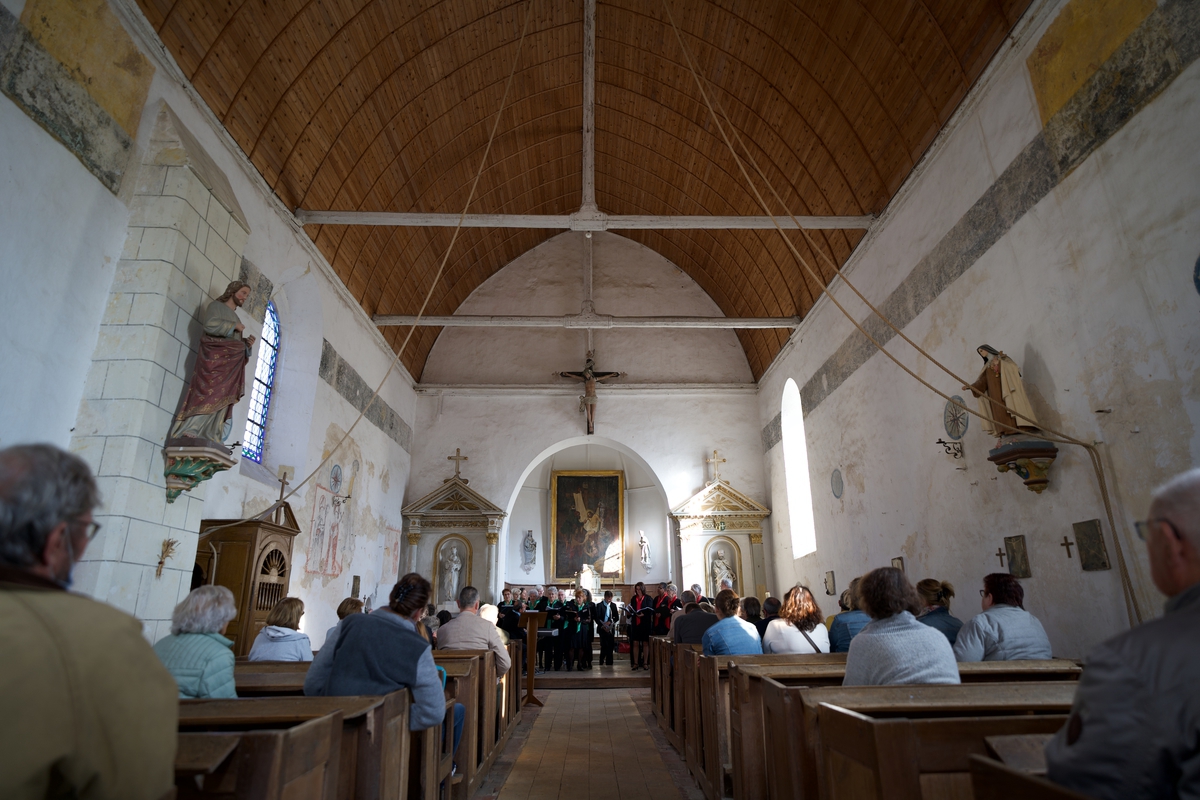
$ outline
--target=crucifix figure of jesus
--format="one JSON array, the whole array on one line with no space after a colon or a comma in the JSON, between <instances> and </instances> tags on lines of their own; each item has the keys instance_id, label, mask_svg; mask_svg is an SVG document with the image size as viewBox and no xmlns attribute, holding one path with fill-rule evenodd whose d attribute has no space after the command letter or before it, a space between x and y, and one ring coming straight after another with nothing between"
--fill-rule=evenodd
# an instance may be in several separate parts
<instances>
[{"instance_id":1,"label":"crucifix figure of jesus","mask_svg":"<svg viewBox=\"0 0 1200 800\"><path fill-rule=\"evenodd\" d=\"M584 385L584 395L580 398L581 404L581 410L586 411L587 427L587 435L594 435L595 407L597 402L596 387L599 382L615 378L623 377L626 373L616 372L597 372L594 368L594 351L587 351L584 370L575 372L558 372L559 376L581 381Z\"/></svg>"}]
</instances>

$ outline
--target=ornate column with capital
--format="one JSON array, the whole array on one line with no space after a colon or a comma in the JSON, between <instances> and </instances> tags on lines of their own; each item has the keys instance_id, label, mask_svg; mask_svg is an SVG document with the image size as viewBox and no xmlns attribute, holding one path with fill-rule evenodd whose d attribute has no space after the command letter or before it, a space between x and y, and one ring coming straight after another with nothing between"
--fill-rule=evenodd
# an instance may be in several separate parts
<instances>
[{"instance_id":1,"label":"ornate column with capital","mask_svg":"<svg viewBox=\"0 0 1200 800\"><path fill-rule=\"evenodd\" d=\"M408 545L406 560L406 572L413 572L417 570L416 562L417 554L421 538L421 532L418 530L415 531L411 530L406 534Z\"/></svg>"},{"instance_id":2,"label":"ornate column with capital","mask_svg":"<svg viewBox=\"0 0 1200 800\"><path fill-rule=\"evenodd\" d=\"M498 584L501 572L499 568L498 557L498 544L500 531L503 524L504 514L492 515L488 514L487 519L487 529L486 540L487 544L486 559L486 590L490 595L489 602L496 603L501 594Z\"/></svg>"},{"instance_id":3,"label":"ornate column with capital","mask_svg":"<svg viewBox=\"0 0 1200 800\"><path fill-rule=\"evenodd\" d=\"M751 549L753 572L753 579L755 583L756 596L765 600L767 590L766 579L765 556L763 544L763 535L761 529L749 533Z\"/></svg>"}]
</instances>

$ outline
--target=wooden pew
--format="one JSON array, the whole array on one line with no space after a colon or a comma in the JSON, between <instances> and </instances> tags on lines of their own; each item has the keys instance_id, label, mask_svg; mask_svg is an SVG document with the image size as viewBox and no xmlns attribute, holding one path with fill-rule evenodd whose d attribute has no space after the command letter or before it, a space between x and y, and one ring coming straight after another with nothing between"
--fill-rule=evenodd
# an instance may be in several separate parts
<instances>
[{"instance_id":1,"label":"wooden pew","mask_svg":"<svg viewBox=\"0 0 1200 800\"><path fill-rule=\"evenodd\" d=\"M240 661L235 663L235 674L274 672L306 672L312 662L284 661Z\"/></svg>"},{"instance_id":2,"label":"wooden pew","mask_svg":"<svg viewBox=\"0 0 1200 800\"><path fill-rule=\"evenodd\" d=\"M763 734L767 729L765 714L764 680L772 679L786 686L817 686L840 685L841 678L834 679L832 674L813 675L810 671L797 671L788 665L767 661L768 656L757 662L750 661L753 657L740 657L729 671L730 691L730 763L732 768L734 796L738 800L767 800L766 748ZM1076 663L1060 659L1042 661L975 662L959 664L961 679L966 683L1063 680L1076 681L1082 671ZM845 653L819 656L824 659L844 658ZM771 702L778 704L780 698L773 698Z\"/></svg>"},{"instance_id":3,"label":"wooden pew","mask_svg":"<svg viewBox=\"0 0 1200 800\"><path fill-rule=\"evenodd\" d=\"M1043 778L1021 771L973 753L969 758L970 777L975 800L1061 800L1087 800L1086 796L1059 786Z\"/></svg>"},{"instance_id":4,"label":"wooden pew","mask_svg":"<svg viewBox=\"0 0 1200 800\"><path fill-rule=\"evenodd\" d=\"M684 674L685 664L682 653L686 651L700 652L702 645L680 644L672 644L664 646L670 659L672 675L671 682L671 714L668 726L664 727L664 734L673 747L682 755L686 755L685 733L686 721L687 699L694 690L694 671Z\"/></svg>"},{"instance_id":5,"label":"wooden pew","mask_svg":"<svg viewBox=\"0 0 1200 800\"><path fill-rule=\"evenodd\" d=\"M989 735L1053 732L1065 724L1069 713L1031 713L1033 691L1030 684L1015 686L956 686L986 694L1011 690L1030 699L1030 703L984 716L973 703L955 710L941 705L928 715L909 709L864 713L823 702L819 704L820 763L817 771L822 799L843 800L866 798L897 800L940 800L972 796L968 756L986 753L984 738ZM1050 691L1062 693L1064 687L1051 685Z\"/></svg>"},{"instance_id":6,"label":"wooden pew","mask_svg":"<svg viewBox=\"0 0 1200 800\"><path fill-rule=\"evenodd\" d=\"M453 714L455 699L447 698L445 702L445 710L442 726L435 725L412 736L408 790L408 800L449 800L452 789L451 773L453 764Z\"/></svg>"},{"instance_id":7,"label":"wooden pew","mask_svg":"<svg viewBox=\"0 0 1200 800\"><path fill-rule=\"evenodd\" d=\"M491 651L457 651L434 650L434 659L436 664L446 670L447 678L446 691L448 698L464 705L465 713L461 742L457 756L458 772L451 781L454 788L453 796L461 800L468 800L483 777L478 770L480 762L478 756L481 716L480 685L484 679L483 672L485 659L477 653L486 652L488 658L495 658ZM491 699L493 709L495 700L493 687ZM494 686L494 661L491 673Z\"/></svg>"},{"instance_id":8,"label":"wooden pew","mask_svg":"<svg viewBox=\"0 0 1200 800\"><path fill-rule=\"evenodd\" d=\"M279 671L265 672L239 671L235 666L235 687L239 698L298 696L302 696L307 671Z\"/></svg>"},{"instance_id":9,"label":"wooden pew","mask_svg":"<svg viewBox=\"0 0 1200 800\"><path fill-rule=\"evenodd\" d=\"M247 800L332 800L338 797L339 771L343 721L341 711L336 711L283 728L271 730L249 730L238 735L232 756L224 759L210 772L202 773L198 781L195 773L177 777L178 798L207 798L215 795ZM215 701L244 703L248 701Z\"/></svg>"},{"instance_id":10,"label":"wooden pew","mask_svg":"<svg viewBox=\"0 0 1200 800\"><path fill-rule=\"evenodd\" d=\"M336 712L341 715L340 741L337 797L346 799L403 798L408 781L410 737L408 731L411 697L407 689L384 696L366 697L282 697L227 700L194 700L180 701L180 731L242 731L292 726Z\"/></svg>"}]
</instances>

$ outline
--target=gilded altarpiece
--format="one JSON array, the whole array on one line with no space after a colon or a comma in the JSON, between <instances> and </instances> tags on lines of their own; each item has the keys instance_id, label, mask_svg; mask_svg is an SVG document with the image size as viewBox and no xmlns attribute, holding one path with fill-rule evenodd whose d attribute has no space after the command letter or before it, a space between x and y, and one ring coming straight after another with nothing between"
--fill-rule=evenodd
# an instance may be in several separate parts
<instances>
[{"instance_id":1,"label":"gilded altarpiece","mask_svg":"<svg viewBox=\"0 0 1200 800\"><path fill-rule=\"evenodd\" d=\"M683 589L699 583L709 597L715 595L720 576L728 574L733 577L736 591L742 596L752 595L764 599L767 591L765 561L763 545L763 522L770 514L770 510L718 478L670 513L678 523L683 571Z\"/></svg>"},{"instance_id":2,"label":"gilded altarpiece","mask_svg":"<svg viewBox=\"0 0 1200 800\"><path fill-rule=\"evenodd\" d=\"M441 563L455 546L454 541L460 541L463 546L458 548L457 586L474 585L485 602L493 602L493 587L498 568L498 540L506 513L470 487L465 479L454 477L445 480L440 487L405 507L402 511L405 543L403 572L416 571L428 578L434 586L433 602L441 607L449 604L444 599L443 573L447 572ZM486 553L483 564L472 554Z\"/></svg>"}]
</instances>

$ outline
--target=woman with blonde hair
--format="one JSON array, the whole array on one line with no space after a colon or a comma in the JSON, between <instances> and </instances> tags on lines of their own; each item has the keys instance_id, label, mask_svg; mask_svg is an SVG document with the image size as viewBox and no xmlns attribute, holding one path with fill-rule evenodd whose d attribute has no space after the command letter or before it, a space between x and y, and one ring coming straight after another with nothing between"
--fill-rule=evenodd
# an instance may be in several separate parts
<instances>
[{"instance_id":1,"label":"woman with blonde hair","mask_svg":"<svg viewBox=\"0 0 1200 800\"><path fill-rule=\"evenodd\" d=\"M769 623L763 638L763 653L780 653L799 654L828 653L830 649L828 632L822 621L821 611L809 588L798 584L787 591L777 619Z\"/></svg>"},{"instance_id":2,"label":"woman with blonde hair","mask_svg":"<svg viewBox=\"0 0 1200 800\"><path fill-rule=\"evenodd\" d=\"M285 597L276 604L269 613L266 620L267 625L258 634L247 657L251 661L313 661L313 653L309 637L298 630L301 618L304 613L304 603L299 598Z\"/></svg>"},{"instance_id":3,"label":"woman with blonde hair","mask_svg":"<svg viewBox=\"0 0 1200 800\"><path fill-rule=\"evenodd\" d=\"M954 588L950 583L933 579L925 579L918 582L915 587L925 610L918 616L918 620L942 632L947 638L951 646L955 644L959 629L963 626L963 622L950 614L950 599L955 596Z\"/></svg>"}]
</instances>

